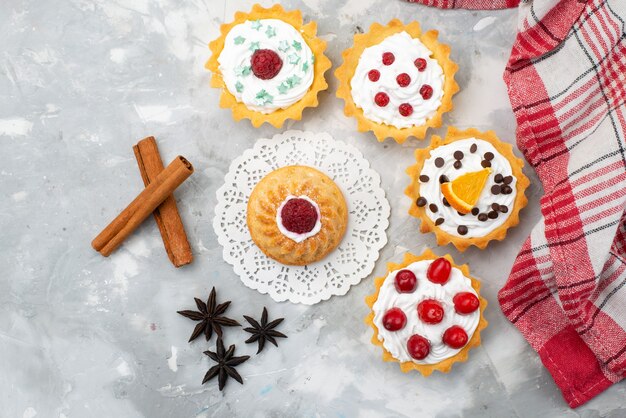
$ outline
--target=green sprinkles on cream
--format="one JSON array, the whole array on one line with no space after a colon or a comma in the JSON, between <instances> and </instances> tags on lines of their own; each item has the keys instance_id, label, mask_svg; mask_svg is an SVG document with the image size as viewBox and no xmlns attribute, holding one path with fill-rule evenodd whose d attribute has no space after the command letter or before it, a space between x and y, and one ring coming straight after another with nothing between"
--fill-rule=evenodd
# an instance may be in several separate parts
<instances>
[{"instance_id":1,"label":"green sprinkles on cream","mask_svg":"<svg viewBox=\"0 0 626 418\"><path fill-rule=\"evenodd\" d=\"M234 44L236 45L240 45L244 43L245 42L245 38L241 36L237 36L234 40Z\"/></svg>"},{"instance_id":2,"label":"green sprinkles on cream","mask_svg":"<svg viewBox=\"0 0 626 418\"><path fill-rule=\"evenodd\" d=\"M282 82L277 88L277 89L281 95L283 95L287 93L290 88L289 85L288 86L286 82Z\"/></svg>"},{"instance_id":3,"label":"green sprinkles on cream","mask_svg":"<svg viewBox=\"0 0 626 418\"><path fill-rule=\"evenodd\" d=\"M272 38L272 37L276 36L276 32L275 28L271 26L267 26L265 33L268 38Z\"/></svg>"},{"instance_id":4,"label":"green sprinkles on cream","mask_svg":"<svg viewBox=\"0 0 626 418\"><path fill-rule=\"evenodd\" d=\"M314 64L315 60L315 55L311 55L311 64Z\"/></svg>"},{"instance_id":5,"label":"green sprinkles on cream","mask_svg":"<svg viewBox=\"0 0 626 418\"><path fill-rule=\"evenodd\" d=\"M263 26L260 21L261 20L255 20L251 22L251 25L252 29L259 31L262 26Z\"/></svg>"},{"instance_id":6,"label":"green sprinkles on cream","mask_svg":"<svg viewBox=\"0 0 626 418\"><path fill-rule=\"evenodd\" d=\"M286 82L289 87L292 88L299 84L301 84L300 83L302 79L296 75L294 75L292 76L287 78L285 82Z\"/></svg>"},{"instance_id":7,"label":"green sprinkles on cream","mask_svg":"<svg viewBox=\"0 0 626 418\"><path fill-rule=\"evenodd\" d=\"M238 81L237 82L235 85L236 90L238 93L242 93L244 89L244 87L242 83Z\"/></svg>"},{"instance_id":8,"label":"green sprinkles on cream","mask_svg":"<svg viewBox=\"0 0 626 418\"><path fill-rule=\"evenodd\" d=\"M291 54L288 56L288 60L290 64L298 64L299 60L300 62L300 58L298 55L294 54Z\"/></svg>"},{"instance_id":9,"label":"green sprinkles on cream","mask_svg":"<svg viewBox=\"0 0 626 418\"><path fill-rule=\"evenodd\" d=\"M250 51L255 51L261 48L259 42L251 42L249 48Z\"/></svg>"},{"instance_id":10,"label":"green sprinkles on cream","mask_svg":"<svg viewBox=\"0 0 626 418\"><path fill-rule=\"evenodd\" d=\"M251 67L249 66L242 66L235 68L235 75L244 77L250 74L251 72Z\"/></svg>"},{"instance_id":11,"label":"green sprinkles on cream","mask_svg":"<svg viewBox=\"0 0 626 418\"><path fill-rule=\"evenodd\" d=\"M300 42L294 40L292 44L292 45L296 51L300 51L302 48L302 46Z\"/></svg>"},{"instance_id":12,"label":"green sprinkles on cream","mask_svg":"<svg viewBox=\"0 0 626 418\"><path fill-rule=\"evenodd\" d=\"M280 41L278 49L282 52L285 52L290 49L290 46L288 42L289 41L283 40L281 41Z\"/></svg>"},{"instance_id":13,"label":"green sprinkles on cream","mask_svg":"<svg viewBox=\"0 0 626 418\"><path fill-rule=\"evenodd\" d=\"M272 104L273 102L273 96L271 96L265 89L261 89L257 94L255 98L257 102L258 105L262 106L268 104Z\"/></svg>"},{"instance_id":14,"label":"green sprinkles on cream","mask_svg":"<svg viewBox=\"0 0 626 418\"><path fill-rule=\"evenodd\" d=\"M302 66L302 70L303 72L307 72L309 68L309 66L308 62L304 62Z\"/></svg>"}]
</instances>

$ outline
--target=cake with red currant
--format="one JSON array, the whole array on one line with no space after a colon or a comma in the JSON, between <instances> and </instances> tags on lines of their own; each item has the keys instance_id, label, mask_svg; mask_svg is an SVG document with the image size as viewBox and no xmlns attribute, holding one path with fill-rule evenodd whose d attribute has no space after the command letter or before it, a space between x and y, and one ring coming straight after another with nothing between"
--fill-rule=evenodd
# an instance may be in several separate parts
<instances>
[{"instance_id":1,"label":"cake with red currant","mask_svg":"<svg viewBox=\"0 0 626 418\"><path fill-rule=\"evenodd\" d=\"M374 330L373 343L383 348L383 360L399 362L403 372L417 370L427 377L435 370L447 373L456 361L465 361L471 348L480 345L480 331L488 325L482 314L487 303L480 295L480 283L471 277L467 265L457 266L449 255L438 257L428 249L419 257L407 252L401 264L388 263L388 274L375 280L376 292L365 300L372 311L365 320Z\"/></svg>"},{"instance_id":2,"label":"cake with red currant","mask_svg":"<svg viewBox=\"0 0 626 418\"><path fill-rule=\"evenodd\" d=\"M285 11L279 4L267 9L255 4L249 13L237 12L233 23L221 25L221 36L209 44L213 54L205 66L212 72L211 86L222 89L220 105L225 108L231 108L235 119L249 118L255 127L267 122L279 128L287 118L300 120L304 108L318 106L317 94L328 87L323 74L330 68L331 63L323 53L327 44L316 36L316 25L314 21L304 25L300 11Z\"/></svg>"},{"instance_id":3,"label":"cake with red currant","mask_svg":"<svg viewBox=\"0 0 626 418\"><path fill-rule=\"evenodd\" d=\"M339 245L345 233L348 217L348 211L345 199L339 187L327 176L316 169L305 166L288 166L273 171L267 175L254 187L247 205L247 225L253 241L265 255L283 264L292 265L305 265L321 260Z\"/></svg>"},{"instance_id":4,"label":"cake with red currant","mask_svg":"<svg viewBox=\"0 0 626 418\"><path fill-rule=\"evenodd\" d=\"M401 143L411 136L423 139L428 128L441 126L441 114L452 109L452 97L459 89L454 77L458 67L449 57L450 47L437 42L438 32L433 30L423 33L417 21L406 25L394 19L385 26L374 23L368 33L354 35L354 46L343 52L344 63L334 73L341 82L336 95L345 101L344 113L356 117L360 131L373 131L379 142L390 137Z\"/></svg>"},{"instance_id":5,"label":"cake with red currant","mask_svg":"<svg viewBox=\"0 0 626 418\"><path fill-rule=\"evenodd\" d=\"M527 203L525 192L530 180L523 174L523 160L513 154L512 145L500 141L493 131L483 132L473 128L462 131L450 126L445 137L433 136L429 148L415 150L416 164L408 168L407 172L411 178L411 183L405 192L413 200L409 213L421 220L420 231L424 233L431 232L436 233L438 245L454 244L461 252L472 245L484 249L491 240L501 240L505 238L508 229L519 223L519 212Z\"/></svg>"}]
</instances>

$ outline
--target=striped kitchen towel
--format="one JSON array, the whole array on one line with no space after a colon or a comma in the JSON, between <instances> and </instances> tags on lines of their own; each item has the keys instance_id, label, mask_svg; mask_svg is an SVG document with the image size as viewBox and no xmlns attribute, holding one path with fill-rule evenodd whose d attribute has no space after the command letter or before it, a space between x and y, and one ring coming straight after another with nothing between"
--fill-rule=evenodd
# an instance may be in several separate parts
<instances>
[{"instance_id":1,"label":"striped kitchen towel","mask_svg":"<svg viewBox=\"0 0 626 418\"><path fill-rule=\"evenodd\" d=\"M503 313L521 332L538 354L572 408L581 405L624 377L626 370L626 91L626 0L536 0L532 1L480 0L417 0L414 2L445 8L500 8L519 4L521 22L504 77L517 121L517 143L529 163L534 167L543 185L545 193L541 200L542 219L525 242L514 264L508 280L498 294Z\"/></svg>"}]
</instances>

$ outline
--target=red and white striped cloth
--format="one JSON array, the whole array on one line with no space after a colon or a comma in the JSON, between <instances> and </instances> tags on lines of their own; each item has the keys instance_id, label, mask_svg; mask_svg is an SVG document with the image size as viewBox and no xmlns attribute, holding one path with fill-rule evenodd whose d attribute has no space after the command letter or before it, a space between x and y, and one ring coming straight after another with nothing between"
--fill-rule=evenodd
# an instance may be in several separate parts
<instances>
[{"instance_id":1,"label":"red and white striped cloth","mask_svg":"<svg viewBox=\"0 0 626 418\"><path fill-rule=\"evenodd\" d=\"M541 201L542 218L522 247L506 283L498 294L503 313L521 332L538 354L571 407L580 406L626 375L626 103L626 0L494 0L415 0L415 2L445 8L499 8L519 6L522 20L504 76L517 122L517 141L519 147L542 181L545 193Z\"/></svg>"}]
</instances>

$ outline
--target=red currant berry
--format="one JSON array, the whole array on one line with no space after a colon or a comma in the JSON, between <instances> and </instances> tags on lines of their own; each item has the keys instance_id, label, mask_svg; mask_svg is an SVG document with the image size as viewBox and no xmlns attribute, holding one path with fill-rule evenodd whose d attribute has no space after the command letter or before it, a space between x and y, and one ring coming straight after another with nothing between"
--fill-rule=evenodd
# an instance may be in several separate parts
<instances>
[{"instance_id":1,"label":"red currant berry","mask_svg":"<svg viewBox=\"0 0 626 418\"><path fill-rule=\"evenodd\" d=\"M427 277L431 282L443 285L449 280L451 269L451 264L447 259L443 258L438 258L432 262L427 271Z\"/></svg>"},{"instance_id":2,"label":"red currant berry","mask_svg":"<svg viewBox=\"0 0 626 418\"><path fill-rule=\"evenodd\" d=\"M279 55L274 51L267 49L257 49L252 55L250 60L252 72L258 79L266 80L274 78L281 70L283 63Z\"/></svg>"},{"instance_id":3,"label":"red currant berry","mask_svg":"<svg viewBox=\"0 0 626 418\"><path fill-rule=\"evenodd\" d=\"M449 328L444 332L443 337L443 342L450 347L455 349L459 349L466 345L468 341L468 336L464 329L458 325L454 325Z\"/></svg>"},{"instance_id":4,"label":"red currant berry","mask_svg":"<svg viewBox=\"0 0 626 418\"><path fill-rule=\"evenodd\" d=\"M385 107L389 102L390 101L389 97L386 93L382 92L380 92L376 94L374 99L376 104L381 107Z\"/></svg>"},{"instance_id":5,"label":"red currant berry","mask_svg":"<svg viewBox=\"0 0 626 418\"><path fill-rule=\"evenodd\" d=\"M406 73L400 73L396 78L396 80L399 86L401 87L405 87L409 85L411 81L411 80L410 76Z\"/></svg>"},{"instance_id":6,"label":"red currant berry","mask_svg":"<svg viewBox=\"0 0 626 418\"><path fill-rule=\"evenodd\" d=\"M406 325L407 319L405 313L399 308L390 308L385 314L382 322L385 329L389 331L397 331L402 329Z\"/></svg>"},{"instance_id":7,"label":"red currant berry","mask_svg":"<svg viewBox=\"0 0 626 418\"><path fill-rule=\"evenodd\" d=\"M422 72L426 69L427 65L427 61L425 59L421 58L417 58L414 62L414 64L418 70L418 71Z\"/></svg>"},{"instance_id":8,"label":"red currant berry","mask_svg":"<svg viewBox=\"0 0 626 418\"><path fill-rule=\"evenodd\" d=\"M479 308L479 300L475 294L468 292L461 292L456 294L453 298L453 302L455 307L455 311L460 314L467 314L471 313L475 311Z\"/></svg>"},{"instance_id":9,"label":"red currant berry","mask_svg":"<svg viewBox=\"0 0 626 418\"><path fill-rule=\"evenodd\" d=\"M368 77L370 81L375 82L379 80L380 76L380 72L377 70L373 69L368 72Z\"/></svg>"},{"instance_id":10,"label":"red currant berry","mask_svg":"<svg viewBox=\"0 0 626 418\"><path fill-rule=\"evenodd\" d=\"M406 117L410 116L413 112L413 108L410 104L406 103L404 103L399 106L399 112L402 116Z\"/></svg>"},{"instance_id":11,"label":"red currant berry","mask_svg":"<svg viewBox=\"0 0 626 418\"><path fill-rule=\"evenodd\" d=\"M444 314L444 309L438 301L431 299L426 299L419 303L417 309L418 317L424 322L428 324L436 324L442 321Z\"/></svg>"},{"instance_id":12,"label":"red currant berry","mask_svg":"<svg viewBox=\"0 0 626 418\"><path fill-rule=\"evenodd\" d=\"M395 286L396 290L400 293L410 293L414 292L417 286L417 279L415 275L412 271L408 270L401 270L396 274L395 279Z\"/></svg>"},{"instance_id":13,"label":"red currant berry","mask_svg":"<svg viewBox=\"0 0 626 418\"><path fill-rule=\"evenodd\" d=\"M426 84L421 87L419 92L423 99L426 100L430 99L432 97L433 93L433 88L429 85Z\"/></svg>"},{"instance_id":14,"label":"red currant berry","mask_svg":"<svg viewBox=\"0 0 626 418\"><path fill-rule=\"evenodd\" d=\"M429 341L425 338L417 334L410 336L407 342L407 349L412 358L417 360L421 360L427 357L430 351L430 345Z\"/></svg>"},{"instance_id":15,"label":"red currant berry","mask_svg":"<svg viewBox=\"0 0 626 418\"><path fill-rule=\"evenodd\" d=\"M395 57L393 53L389 52L385 52L382 56L382 61L384 65L390 65L395 61Z\"/></svg>"}]
</instances>

